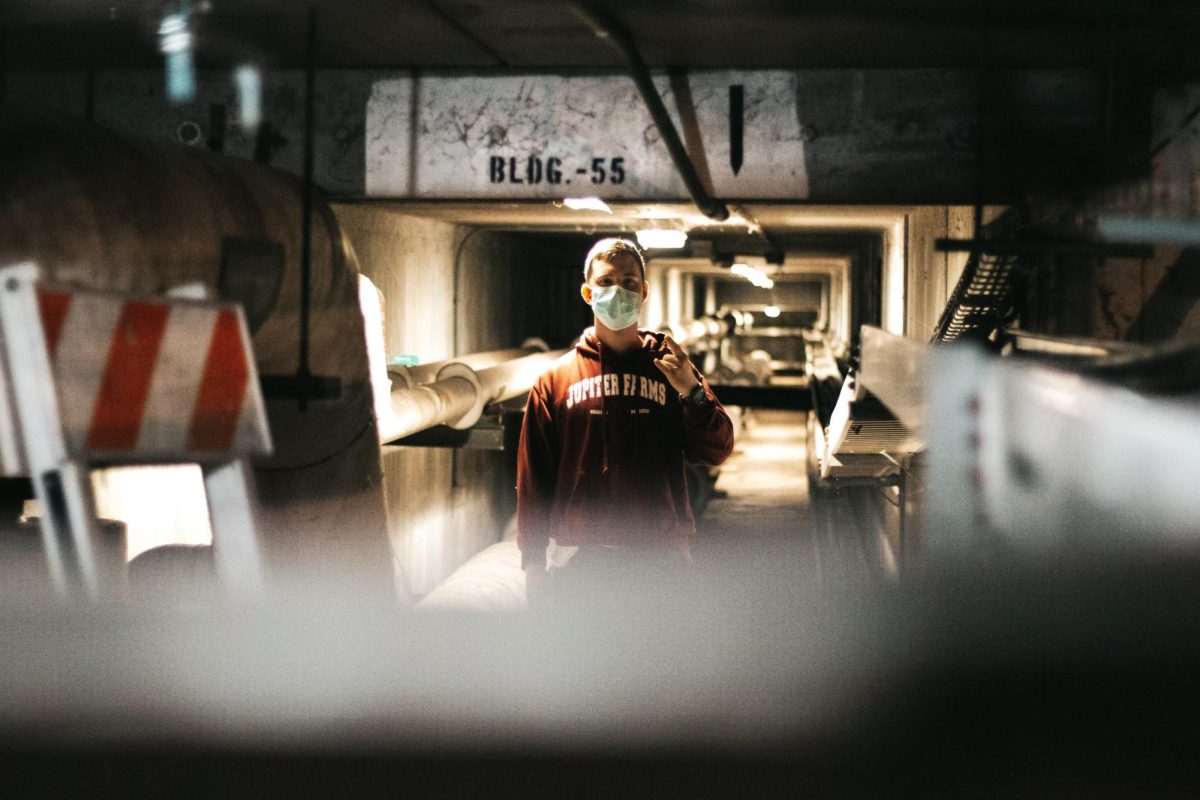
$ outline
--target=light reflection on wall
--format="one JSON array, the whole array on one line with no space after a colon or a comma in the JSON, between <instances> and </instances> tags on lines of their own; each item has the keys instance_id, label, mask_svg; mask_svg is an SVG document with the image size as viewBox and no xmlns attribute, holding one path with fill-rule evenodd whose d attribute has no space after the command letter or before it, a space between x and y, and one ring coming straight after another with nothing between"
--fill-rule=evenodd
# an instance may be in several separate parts
<instances>
[{"instance_id":1,"label":"light reflection on wall","mask_svg":"<svg viewBox=\"0 0 1200 800\"><path fill-rule=\"evenodd\" d=\"M141 553L155 547L172 544L195 545L211 545L212 537L202 473L198 464L183 465L119 467L93 471L92 478L98 514L101 519L121 520L127 527L127 559L132 559Z\"/></svg>"},{"instance_id":2,"label":"light reflection on wall","mask_svg":"<svg viewBox=\"0 0 1200 800\"><path fill-rule=\"evenodd\" d=\"M448 515L439 513L434 514L428 513L417 516L415 513L406 520L407 534L404 541L409 554L405 560L408 565L412 591L416 594L424 594L433 589L440 580L444 572L445 548L448 531Z\"/></svg>"},{"instance_id":3,"label":"light reflection on wall","mask_svg":"<svg viewBox=\"0 0 1200 800\"><path fill-rule=\"evenodd\" d=\"M885 252L883 277L884 291L882 313L883 328L888 331L897 335L904 335L906 292L906 255L905 251L906 235L906 224L904 218L900 218L885 230L884 241Z\"/></svg>"}]
</instances>

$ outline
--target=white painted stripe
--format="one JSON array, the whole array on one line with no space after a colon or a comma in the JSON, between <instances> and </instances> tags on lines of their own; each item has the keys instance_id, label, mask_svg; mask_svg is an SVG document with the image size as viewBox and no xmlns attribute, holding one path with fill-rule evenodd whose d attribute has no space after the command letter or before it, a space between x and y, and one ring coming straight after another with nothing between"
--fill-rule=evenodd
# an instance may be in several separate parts
<instances>
[{"instance_id":1,"label":"white painted stripe","mask_svg":"<svg viewBox=\"0 0 1200 800\"><path fill-rule=\"evenodd\" d=\"M21 435L21 430L16 414L17 407L15 397L12 393L6 360L0 355L0 473L6 476L21 475L27 473L23 453L24 444Z\"/></svg>"},{"instance_id":2,"label":"white painted stripe","mask_svg":"<svg viewBox=\"0 0 1200 800\"><path fill-rule=\"evenodd\" d=\"M249 375L241 409L238 427L233 445L235 452L242 454L270 454L273 450L266 413L249 332L244 315L239 312L238 317L240 331Z\"/></svg>"},{"instance_id":3,"label":"white painted stripe","mask_svg":"<svg viewBox=\"0 0 1200 800\"><path fill-rule=\"evenodd\" d=\"M232 445L234 451L238 453L261 453L267 451L263 446L263 437L258 424L256 403L255 402L257 393L254 387L248 384L247 389L243 396L238 425Z\"/></svg>"},{"instance_id":4,"label":"white painted stripe","mask_svg":"<svg viewBox=\"0 0 1200 800\"><path fill-rule=\"evenodd\" d=\"M168 456L185 453L193 411L217 314L214 309L190 304L173 304L159 352L143 415L137 447L138 453Z\"/></svg>"},{"instance_id":5,"label":"white painted stripe","mask_svg":"<svg viewBox=\"0 0 1200 800\"><path fill-rule=\"evenodd\" d=\"M115 328L124 304L118 297L78 293L74 296L70 305L53 365L64 432L69 449L73 452L80 452L85 445Z\"/></svg>"}]
</instances>

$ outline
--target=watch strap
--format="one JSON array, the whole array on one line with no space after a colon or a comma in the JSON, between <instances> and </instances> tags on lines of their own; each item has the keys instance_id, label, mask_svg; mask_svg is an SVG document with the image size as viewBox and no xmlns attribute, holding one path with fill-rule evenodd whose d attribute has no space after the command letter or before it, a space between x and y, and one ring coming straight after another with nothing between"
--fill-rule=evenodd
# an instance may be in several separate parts
<instances>
[{"instance_id":1,"label":"watch strap","mask_svg":"<svg viewBox=\"0 0 1200 800\"><path fill-rule=\"evenodd\" d=\"M698 381L695 387L686 395L680 393L680 402L685 405L702 405L706 398L706 394L704 388L703 383Z\"/></svg>"}]
</instances>

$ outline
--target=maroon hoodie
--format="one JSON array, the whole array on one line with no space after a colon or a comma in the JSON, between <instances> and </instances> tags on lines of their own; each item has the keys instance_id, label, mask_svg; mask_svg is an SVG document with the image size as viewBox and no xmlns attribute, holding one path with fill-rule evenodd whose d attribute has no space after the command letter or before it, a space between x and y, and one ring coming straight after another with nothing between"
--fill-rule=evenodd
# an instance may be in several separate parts
<instances>
[{"instance_id":1,"label":"maroon hoodie","mask_svg":"<svg viewBox=\"0 0 1200 800\"><path fill-rule=\"evenodd\" d=\"M592 327L585 331L575 349L557 360L534 384L527 403L518 454L518 541L524 566L544 564L549 537L564 545L616 545L652 549L688 549L695 526L687 494L684 461L720 465L732 452L733 436L730 419L705 382L708 404L687 407L653 361L666 354L661 333L640 331L641 349L621 354L603 350Z\"/></svg>"}]
</instances>

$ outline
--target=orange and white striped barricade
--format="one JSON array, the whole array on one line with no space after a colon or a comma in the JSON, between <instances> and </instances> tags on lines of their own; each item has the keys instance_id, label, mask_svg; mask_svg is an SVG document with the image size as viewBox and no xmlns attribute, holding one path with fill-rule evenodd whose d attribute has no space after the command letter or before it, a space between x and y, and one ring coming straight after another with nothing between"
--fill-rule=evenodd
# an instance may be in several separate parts
<instances>
[{"instance_id":1,"label":"orange and white striped barricade","mask_svg":"<svg viewBox=\"0 0 1200 800\"><path fill-rule=\"evenodd\" d=\"M0 475L29 475L42 508L42 536L53 582L61 595L99 597L112 590L97 566L98 527L89 474L89 464L199 463L202 467L213 534L214 558L223 589L235 597L252 597L262 593L263 575L255 524L255 509L245 457L271 453L271 442L248 332L240 305L165 297L134 299L112 292L63 288L41 283L36 265L26 262L0 272Z\"/></svg>"}]
</instances>

